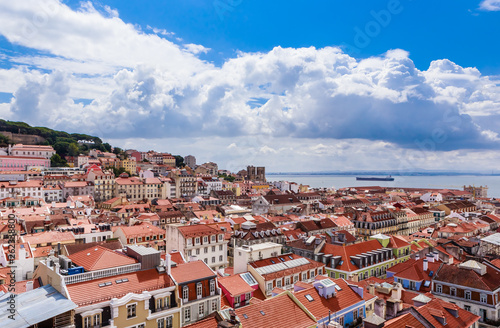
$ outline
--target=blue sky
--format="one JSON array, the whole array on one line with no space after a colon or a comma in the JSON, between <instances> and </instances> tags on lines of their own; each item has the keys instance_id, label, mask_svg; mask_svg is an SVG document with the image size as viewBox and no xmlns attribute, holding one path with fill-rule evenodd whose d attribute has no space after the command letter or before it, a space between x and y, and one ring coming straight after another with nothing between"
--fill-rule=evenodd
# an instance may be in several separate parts
<instances>
[{"instance_id":1,"label":"blue sky","mask_svg":"<svg viewBox=\"0 0 500 328\"><path fill-rule=\"evenodd\" d=\"M274 171L376 169L493 169L500 158L500 55L500 1L414 1L406 0L366 1L266 1L230 0L202 1L68 1L48 0L44 3L28 0L23 4L0 2L0 117L75 132L93 133L119 146L143 149L157 149L183 155L194 154L202 161L217 161L224 167L235 170L248 164L265 165Z\"/></svg>"},{"instance_id":2,"label":"blue sky","mask_svg":"<svg viewBox=\"0 0 500 328\"><path fill-rule=\"evenodd\" d=\"M234 57L237 51L254 52L272 50L275 46L290 47L321 47L347 44L355 47L356 28L362 31L372 22L376 20L372 14L387 11L390 3L394 3L398 13L390 15L389 21L370 41L367 46L358 48L352 53L358 57L375 56L394 48L406 49L419 69L427 69L431 61L446 58L464 67L477 67L484 75L500 74L500 39L499 12L480 10L478 1L462 0L434 1L414 1L410 0L390 1L333 1L329 0L304 2L300 1L225 0L205 1L193 0L173 1L115 1L95 2L118 10L121 18L125 21L143 27L152 26L172 32L190 43L201 44L214 50L204 57L220 65L224 60ZM69 5L74 8L80 7L80 2L70 1Z\"/></svg>"}]
</instances>

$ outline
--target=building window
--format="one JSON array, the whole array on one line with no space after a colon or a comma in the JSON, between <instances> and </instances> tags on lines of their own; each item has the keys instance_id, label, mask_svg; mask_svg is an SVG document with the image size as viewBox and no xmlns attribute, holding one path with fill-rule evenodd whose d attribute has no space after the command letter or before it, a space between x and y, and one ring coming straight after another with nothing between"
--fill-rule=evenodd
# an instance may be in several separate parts
<instances>
[{"instance_id":1,"label":"building window","mask_svg":"<svg viewBox=\"0 0 500 328\"><path fill-rule=\"evenodd\" d=\"M160 328L165 328L165 319L163 318L159 319L157 321L157 327Z\"/></svg>"},{"instance_id":2,"label":"building window","mask_svg":"<svg viewBox=\"0 0 500 328\"><path fill-rule=\"evenodd\" d=\"M276 286L279 288L283 287L282 286L282 280L280 279L278 280L276 280Z\"/></svg>"},{"instance_id":3,"label":"building window","mask_svg":"<svg viewBox=\"0 0 500 328\"><path fill-rule=\"evenodd\" d=\"M168 316L165 320L166 325L165 328L172 328L173 326L173 319L171 315L169 318Z\"/></svg>"},{"instance_id":4,"label":"building window","mask_svg":"<svg viewBox=\"0 0 500 328\"><path fill-rule=\"evenodd\" d=\"M101 314L99 313L100 314L95 314L94 317L94 327L100 327L101 325Z\"/></svg>"},{"instance_id":5,"label":"building window","mask_svg":"<svg viewBox=\"0 0 500 328\"><path fill-rule=\"evenodd\" d=\"M358 317L358 310L354 310L353 313L353 320L356 320Z\"/></svg>"},{"instance_id":6,"label":"building window","mask_svg":"<svg viewBox=\"0 0 500 328\"><path fill-rule=\"evenodd\" d=\"M215 280L212 279L210 282L210 294L213 295L215 294Z\"/></svg>"},{"instance_id":7,"label":"building window","mask_svg":"<svg viewBox=\"0 0 500 328\"><path fill-rule=\"evenodd\" d=\"M344 326L344 316L340 317L337 319L337 323L338 322L340 326Z\"/></svg>"},{"instance_id":8,"label":"building window","mask_svg":"<svg viewBox=\"0 0 500 328\"><path fill-rule=\"evenodd\" d=\"M162 307L162 299L160 298L159 297L156 301L156 307L157 309L161 309Z\"/></svg>"},{"instance_id":9,"label":"building window","mask_svg":"<svg viewBox=\"0 0 500 328\"><path fill-rule=\"evenodd\" d=\"M360 308L359 311L359 317L363 318L361 317L363 317L363 311L364 313L363 308Z\"/></svg>"},{"instance_id":10,"label":"building window","mask_svg":"<svg viewBox=\"0 0 500 328\"><path fill-rule=\"evenodd\" d=\"M290 279L291 278L287 277L285 279L285 285L288 286L290 285Z\"/></svg>"},{"instance_id":11,"label":"building window","mask_svg":"<svg viewBox=\"0 0 500 328\"><path fill-rule=\"evenodd\" d=\"M471 307L468 305L464 305L464 310L471 312L469 311L471 311Z\"/></svg>"},{"instance_id":12,"label":"building window","mask_svg":"<svg viewBox=\"0 0 500 328\"><path fill-rule=\"evenodd\" d=\"M456 296L456 288L452 287L450 289L450 295L452 296Z\"/></svg>"},{"instance_id":13,"label":"building window","mask_svg":"<svg viewBox=\"0 0 500 328\"><path fill-rule=\"evenodd\" d=\"M220 234L218 240L219 242L223 241L223 234Z\"/></svg>"},{"instance_id":14,"label":"building window","mask_svg":"<svg viewBox=\"0 0 500 328\"><path fill-rule=\"evenodd\" d=\"M219 251L222 251L223 249L223 245L219 245Z\"/></svg>"},{"instance_id":15,"label":"building window","mask_svg":"<svg viewBox=\"0 0 500 328\"><path fill-rule=\"evenodd\" d=\"M217 311L217 302L216 300L212 300L211 307L211 312L213 312Z\"/></svg>"},{"instance_id":16,"label":"building window","mask_svg":"<svg viewBox=\"0 0 500 328\"><path fill-rule=\"evenodd\" d=\"M212 248L212 252L215 252L216 251L216 247L214 246L212 246L211 250Z\"/></svg>"},{"instance_id":17,"label":"building window","mask_svg":"<svg viewBox=\"0 0 500 328\"><path fill-rule=\"evenodd\" d=\"M236 303L240 303L241 299L240 295L234 297L234 302Z\"/></svg>"},{"instance_id":18,"label":"building window","mask_svg":"<svg viewBox=\"0 0 500 328\"><path fill-rule=\"evenodd\" d=\"M196 287L197 295L198 298L201 298L202 296L202 284L200 283L198 283Z\"/></svg>"},{"instance_id":19,"label":"building window","mask_svg":"<svg viewBox=\"0 0 500 328\"><path fill-rule=\"evenodd\" d=\"M465 291L465 299L470 300L471 298L471 291Z\"/></svg>"},{"instance_id":20,"label":"building window","mask_svg":"<svg viewBox=\"0 0 500 328\"><path fill-rule=\"evenodd\" d=\"M188 286L184 286L183 289L183 300L186 301L188 300L189 296L189 288Z\"/></svg>"},{"instance_id":21,"label":"building window","mask_svg":"<svg viewBox=\"0 0 500 328\"><path fill-rule=\"evenodd\" d=\"M436 292L438 293L442 293L442 285L438 284L437 286L436 284Z\"/></svg>"},{"instance_id":22,"label":"building window","mask_svg":"<svg viewBox=\"0 0 500 328\"><path fill-rule=\"evenodd\" d=\"M245 300L248 301L249 301L251 297L251 293L246 293L245 296Z\"/></svg>"},{"instance_id":23,"label":"building window","mask_svg":"<svg viewBox=\"0 0 500 328\"><path fill-rule=\"evenodd\" d=\"M213 235L211 237L211 242L216 242L216 237L217 236Z\"/></svg>"},{"instance_id":24,"label":"building window","mask_svg":"<svg viewBox=\"0 0 500 328\"><path fill-rule=\"evenodd\" d=\"M302 274L302 281L306 281L307 279L307 273L305 272L303 273Z\"/></svg>"},{"instance_id":25,"label":"building window","mask_svg":"<svg viewBox=\"0 0 500 328\"><path fill-rule=\"evenodd\" d=\"M84 318L84 323L83 327L86 328L91 328L91 316L88 316Z\"/></svg>"},{"instance_id":26,"label":"building window","mask_svg":"<svg viewBox=\"0 0 500 328\"><path fill-rule=\"evenodd\" d=\"M481 295L480 293L480 302L483 303L487 303L487 295L482 293Z\"/></svg>"},{"instance_id":27,"label":"building window","mask_svg":"<svg viewBox=\"0 0 500 328\"><path fill-rule=\"evenodd\" d=\"M299 280L299 276L298 275L294 275L293 282L295 283Z\"/></svg>"},{"instance_id":28,"label":"building window","mask_svg":"<svg viewBox=\"0 0 500 328\"><path fill-rule=\"evenodd\" d=\"M198 247L196 250L196 255L199 255L200 254L200 250Z\"/></svg>"},{"instance_id":29,"label":"building window","mask_svg":"<svg viewBox=\"0 0 500 328\"><path fill-rule=\"evenodd\" d=\"M127 306L127 318L132 318L136 316L136 304L132 304Z\"/></svg>"},{"instance_id":30,"label":"building window","mask_svg":"<svg viewBox=\"0 0 500 328\"><path fill-rule=\"evenodd\" d=\"M267 286L267 291L271 291L273 287L272 281L271 283L268 283Z\"/></svg>"},{"instance_id":31,"label":"building window","mask_svg":"<svg viewBox=\"0 0 500 328\"><path fill-rule=\"evenodd\" d=\"M204 315L204 304L203 302L199 304L199 313L198 311L199 317L203 317Z\"/></svg>"},{"instance_id":32,"label":"building window","mask_svg":"<svg viewBox=\"0 0 500 328\"><path fill-rule=\"evenodd\" d=\"M208 237L204 236L206 237L203 237L203 242L204 244L208 243Z\"/></svg>"},{"instance_id":33,"label":"building window","mask_svg":"<svg viewBox=\"0 0 500 328\"><path fill-rule=\"evenodd\" d=\"M196 238L195 239L195 244L199 244L200 242L200 238L198 237Z\"/></svg>"},{"instance_id":34,"label":"building window","mask_svg":"<svg viewBox=\"0 0 500 328\"><path fill-rule=\"evenodd\" d=\"M219 262L222 262L223 260L223 255L220 255L219 258Z\"/></svg>"},{"instance_id":35,"label":"building window","mask_svg":"<svg viewBox=\"0 0 500 328\"><path fill-rule=\"evenodd\" d=\"M184 314L184 320L185 322L189 322L190 320L190 309L188 306L186 309L185 307Z\"/></svg>"}]
</instances>

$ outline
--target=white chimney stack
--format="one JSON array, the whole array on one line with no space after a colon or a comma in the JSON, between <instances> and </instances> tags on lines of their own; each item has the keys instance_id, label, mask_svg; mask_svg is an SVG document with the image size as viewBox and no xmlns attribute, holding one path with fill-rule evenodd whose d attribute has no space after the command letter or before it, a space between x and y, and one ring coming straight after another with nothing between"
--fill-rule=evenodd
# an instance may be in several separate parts
<instances>
[{"instance_id":1,"label":"white chimney stack","mask_svg":"<svg viewBox=\"0 0 500 328\"><path fill-rule=\"evenodd\" d=\"M30 291L33 290L33 281L27 281L26 284L26 291Z\"/></svg>"},{"instance_id":2,"label":"white chimney stack","mask_svg":"<svg viewBox=\"0 0 500 328\"><path fill-rule=\"evenodd\" d=\"M425 273L428 269L428 261L429 260L425 259L423 261L423 270Z\"/></svg>"},{"instance_id":3,"label":"white chimney stack","mask_svg":"<svg viewBox=\"0 0 500 328\"><path fill-rule=\"evenodd\" d=\"M434 258L433 254L429 253L431 254L427 254L426 257L426 259L430 262L434 262Z\"/></svg>"},{"instance_id":4,"label":"white chimney stack","mask_svg":"<svg viewBox=\"0 0 500 328\"><path fill-rule=\"evenodd\" d=\"M165 258L165 264L167 271L167 273L170 277L171 271L171 257L170 253L167 252Z\"/></svg>"}]
</instances>

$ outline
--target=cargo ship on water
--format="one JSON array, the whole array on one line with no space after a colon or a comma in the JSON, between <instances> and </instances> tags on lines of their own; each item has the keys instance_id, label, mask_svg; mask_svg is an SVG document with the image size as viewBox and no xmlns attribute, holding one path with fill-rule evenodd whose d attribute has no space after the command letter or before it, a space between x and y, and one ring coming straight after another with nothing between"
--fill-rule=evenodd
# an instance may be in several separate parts
<instances>
[{"instance_id":1,"label":"cargo ship on water","mask_svg":"<svg viewBox=\"0 0 500 328\"><path fill-rule=\"evenodd\" d=\"M365 181L394 181L394 178L389 175L390 176L384 177L356 177L356 180Z\"/></svg>"}]
</instances>

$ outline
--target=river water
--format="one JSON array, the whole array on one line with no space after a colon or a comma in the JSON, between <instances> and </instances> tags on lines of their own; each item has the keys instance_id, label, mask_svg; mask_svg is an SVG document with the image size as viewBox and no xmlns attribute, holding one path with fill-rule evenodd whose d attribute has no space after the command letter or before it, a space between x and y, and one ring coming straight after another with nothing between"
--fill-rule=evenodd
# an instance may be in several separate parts
<instances>
[{"instance_id":1,"label":"river water","mask_svg":"<svg viewBox=\"0 0 500 328\"><path fill-rule=\"evenodd\" d=\"M295 174L286 175L282 174L276 175L271 175L267 174L265 178L269 181L286 181L299 183L319 188L321 187L332 188L371 186L392 187L436 188L437 189L458 189L463 190L463 185L488 186L488 197L496 197L500 198L500 176L485 176L459 175L455 176L443 175L421 176L393 176L395 181L357 181L356 176L340 175L331 175L327 174L323 175ZM381 177L383 176L369 175L375 177Z\"/></svg>"}]
</instances>

